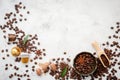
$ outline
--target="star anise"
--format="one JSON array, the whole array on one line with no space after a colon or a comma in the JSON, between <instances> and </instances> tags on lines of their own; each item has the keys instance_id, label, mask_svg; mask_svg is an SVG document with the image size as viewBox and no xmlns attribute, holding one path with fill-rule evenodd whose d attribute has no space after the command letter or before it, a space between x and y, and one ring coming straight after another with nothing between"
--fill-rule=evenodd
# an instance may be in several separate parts
<instances>
[{"instance_id":1,"label":"star anise","mask_svg":"<svg viewBox=\"0 0 120 80\"><path fill-rule=\"evenodd\" d=\"M42 51L41 50L37 50L36 53L39 57L42 53Z\"/></svg>"},{"instance_id":2,"label":"star anise","mask_svg":"<svg viewBox=\"0 0 120 80\"><path fill-rule=\"evenodd\" d=\"M84 56L79 56L79 58L77 60L78 63L83 64L84 64L85 58Z\"/></svg>"}]
</instances>

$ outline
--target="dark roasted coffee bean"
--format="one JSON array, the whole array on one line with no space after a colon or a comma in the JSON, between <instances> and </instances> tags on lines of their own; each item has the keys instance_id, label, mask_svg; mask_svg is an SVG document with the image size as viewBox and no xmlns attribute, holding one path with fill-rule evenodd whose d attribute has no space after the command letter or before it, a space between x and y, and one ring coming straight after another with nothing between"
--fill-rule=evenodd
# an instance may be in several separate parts
<instances>
[{"instance_id":1,"label":"dark roasted coffee bean","mask_svg":"<svg viewBox=\"0 0 120 80\"><path fill-rule=\"evenodd\" d=\"M27 10L27 14L30 14L29 10L28 12Z\"/></svg>"},{"instance_id":2,"label":"dark roasted coffee bean","mask_svg":"<svg viewBox=\"0 0 120 80\"><path fill-rule=\"evenodd\" d=\"M4 51L5 50L1 50L2 54Z\"/></svg>"}]
</instances>

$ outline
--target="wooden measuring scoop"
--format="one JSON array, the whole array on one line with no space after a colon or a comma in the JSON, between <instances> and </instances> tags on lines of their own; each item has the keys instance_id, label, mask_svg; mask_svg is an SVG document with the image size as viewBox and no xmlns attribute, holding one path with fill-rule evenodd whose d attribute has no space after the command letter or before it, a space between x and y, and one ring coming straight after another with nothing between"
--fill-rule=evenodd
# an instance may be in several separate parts
<instances>
[{"instance_id":1,"label":"wooden measuring scoop","mask_svg":"<svg viewBox=\"0 0 120 80\"><path fill-rule=\"evenodd\" d=\"M98 56L98 57L100 60L102 64L105 68L109 66L110 65L110 61L108 57L102 49L100 48L98 43L97 42L93 42L92 45L97 52Z\"/></svg>"}]
</instances>

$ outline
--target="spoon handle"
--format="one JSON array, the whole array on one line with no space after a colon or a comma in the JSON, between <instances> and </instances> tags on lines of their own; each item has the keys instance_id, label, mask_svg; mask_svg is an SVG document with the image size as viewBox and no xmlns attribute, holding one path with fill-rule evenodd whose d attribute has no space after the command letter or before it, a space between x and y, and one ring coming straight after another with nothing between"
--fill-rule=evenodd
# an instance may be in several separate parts
<instances>
[{"instance_id":1,"label":"spoon handle","mask_svg":"<svg viewBox=\"0 0 120 80\"><path fill-rule=\"evenodd\" d=\"M100 48L98 43L96 41L92 43L93 48L96 50L99 56L102 54L104 54L104 51Z\"/></svg>"}]
</instances>

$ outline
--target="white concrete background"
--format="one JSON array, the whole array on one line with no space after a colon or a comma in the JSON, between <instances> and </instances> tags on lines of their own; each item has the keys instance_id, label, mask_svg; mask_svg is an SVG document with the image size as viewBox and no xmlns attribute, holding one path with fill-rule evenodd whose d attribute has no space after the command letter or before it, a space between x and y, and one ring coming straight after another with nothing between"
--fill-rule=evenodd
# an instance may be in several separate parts
<instances>
[{"instance_id":1,"label":"white concrete background","mask_svg":"<svg viewBox=\"0 0 120 80\"><path fill-rule=\"evenodd\" d=\"M112 33L109 28L112 26L115 26L115 22L120 21L120 0L0 0L0 24L4 24L5 21L2 19L5 17L3 17L5 13L10 11L14 11L14 4L20 2L18 1L22 1L25 6L26 4L27 9L30 10L30 15L26 15L27 19L28 19L27 22L23 22L19 24L18 24L20 28L24 30L27 34L38 34L40 42L41 42L41 47L46 49L47 57L44 58L43 61L47 61L52 58L55 57L67 57L62 54L65 50L67 52L67 56L68 58L69 56L72 60L76 54L80 52L85 51L94 52L94 50L91 45L91 43L95 40L101 43L107 40L107 36ZM7 77L12 70L5 72L3 66L6 62L13 62L13 58L11 55L11 58L4 61L0 60L1 65L0 66L0 80L9 80ZM39 77L34 73L30 73L32 76L32 80L54 80L52 77L47 74L44 76ZM1 41L0 45L3 45L3 47L0 47L1 49L7 46L7 45L4 46L5 41L3 40L5 39L1 39ZM18 64L14 63L20 66L21 67L25 65L21 64ZM12 46L8 48L11 49ZM16 78L11 79L16 80ZM1 33L0 33L1 36L3 34ZM25 78L21 79L25 80ZM89 78L85 79L89 80ZM21 71L24 70L23 68Z\"/></svg>"}]
</instances>

